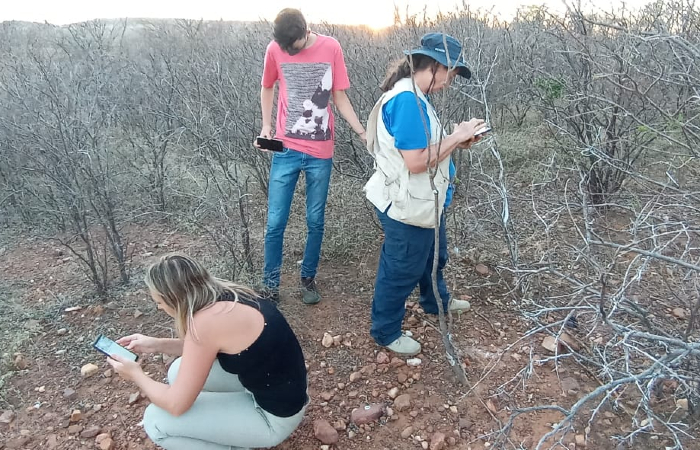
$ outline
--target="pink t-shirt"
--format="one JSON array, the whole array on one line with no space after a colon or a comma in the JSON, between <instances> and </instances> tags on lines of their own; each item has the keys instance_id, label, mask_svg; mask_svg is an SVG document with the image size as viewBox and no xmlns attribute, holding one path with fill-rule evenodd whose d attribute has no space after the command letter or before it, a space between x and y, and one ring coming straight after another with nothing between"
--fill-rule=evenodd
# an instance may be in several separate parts
<instances>
[{"instance_id":1,"label":"pink t-shirt","mask_svg":"<svg viewBox=\"0 0 700 450\"><path fill-rule=\"evenodd\" d=\"M331 37L317 34L317 39L311 46L292 56L281 50L280 46L273 40L267 47L265 58L262 82L262 87L271 88L279 80L278 97L278 108L275 132L275 138L281 139L286 147L323 159L333 158L334 118L331 107L332 92L349 88L350 84L342 50L338 41Z\"/></svg>"}]
</instances>

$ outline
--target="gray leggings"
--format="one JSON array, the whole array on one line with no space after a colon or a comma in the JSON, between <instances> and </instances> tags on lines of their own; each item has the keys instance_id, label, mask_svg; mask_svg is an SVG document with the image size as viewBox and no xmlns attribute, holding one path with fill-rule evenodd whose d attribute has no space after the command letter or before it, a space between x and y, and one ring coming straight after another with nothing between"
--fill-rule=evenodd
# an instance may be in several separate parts
<instances>
[{"instance_id":1,"label":"gray leggings","mask_svg":"<svg viewBox=\"0 0 700 450\"><path fill-rule=\"evenodd\" d=\"M243 387L236 375L224 371L217 360L213 366L201 392L189 410L177 417L152 404L146 408L143 421L144 428L149 437L158 445L167 450L233 450L264 447L272 447L282 442L295 430L302 420L306 407L292 417L277 417L267 412L258 406L252 394ZM172 384L178 372L181 361L179 357L172 364L168 372L168 383Z\"/></svg>"}]
</instances>

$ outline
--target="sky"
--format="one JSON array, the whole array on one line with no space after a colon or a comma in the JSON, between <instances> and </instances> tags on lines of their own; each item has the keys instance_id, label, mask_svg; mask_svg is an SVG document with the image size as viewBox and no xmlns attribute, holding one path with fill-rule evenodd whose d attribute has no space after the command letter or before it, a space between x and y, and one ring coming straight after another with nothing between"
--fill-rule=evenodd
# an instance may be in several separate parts
<instances>
[{"instance_id":1,"label":"sky","mask_svg":"<svg viewBox=\"0 0 700 450\"><path fill-rule=\"evenodd\" d=\"M286 7L293 7L301 10L309 22L325 22L355 25L362 24L375 28L391 25L393 21L395 4L403 14L407 11L411 14L421 12L426 4L430 4L429 12L448 11L460 8L463 0L304 0L104 0L0 0L0 22L7 20L18 20L51 23L61 25L94 19L135 18L184 18L191 19L256 21L262 19L272 20L278 11ZM507 19L522 4L548 4L551 8L562 9L562 0L468 0L470 7L488 9ZM591 0L604 9L620 0ZM626 0L627 5L634 7L645 3L650 0Z\"/></svg>"}]
</instances>

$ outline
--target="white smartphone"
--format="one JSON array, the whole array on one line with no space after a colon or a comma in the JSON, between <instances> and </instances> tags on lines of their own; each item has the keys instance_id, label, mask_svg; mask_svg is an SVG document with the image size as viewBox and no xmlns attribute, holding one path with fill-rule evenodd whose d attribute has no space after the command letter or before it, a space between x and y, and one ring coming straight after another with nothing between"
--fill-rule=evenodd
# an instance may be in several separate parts
<instances>
[{"instance_id":1,"label":"white smartphone","mask_svg":"<svg viewBox=\"0 0 700 450\"><path fill-rule=\"evenodd\" d=\"M135 354L108 338L103 335L99 335L93 344L94 348L108 356L114 355L118 355L136 362L139 356Z\"/></svg>"}]
</instances>

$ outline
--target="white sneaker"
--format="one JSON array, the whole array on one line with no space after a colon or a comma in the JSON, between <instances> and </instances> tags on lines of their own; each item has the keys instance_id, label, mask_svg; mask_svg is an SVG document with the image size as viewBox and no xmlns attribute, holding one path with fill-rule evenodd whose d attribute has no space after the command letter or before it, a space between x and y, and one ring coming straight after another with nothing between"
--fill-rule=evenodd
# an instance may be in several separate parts
<instances>
[{"instance_id":1,"label":"white sneaker","mask_svg":"<svg viewBox=\"0 0 700 450\"><path fill-rule=\"evenodd\" d=\"M459 312L469 310L471 306L469 301L456 299L452 298L449 304L449 311L454 312Z\"/></svg>"},{"instance_id":2,"label":"white sneaker","mask_svg":"<svg viewBox=\"0 0 700 450\"><path fill-rule=\"evenodd\" d=\"M419 354L421 351L421 347L420 343L408 336L403 332L402 335L391 343L385 347L397 354L408 356L413 356Z\"/></svg>"}]
</instances>

